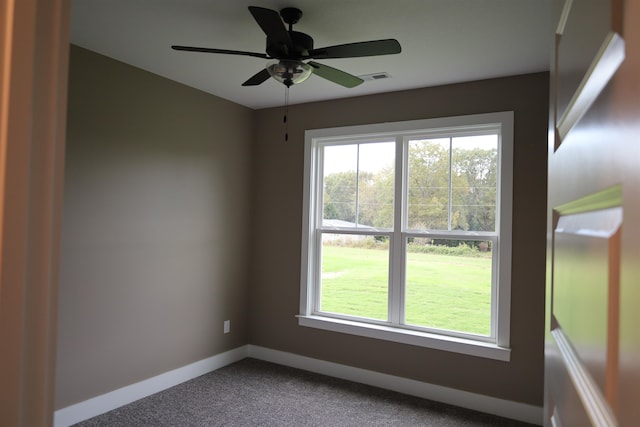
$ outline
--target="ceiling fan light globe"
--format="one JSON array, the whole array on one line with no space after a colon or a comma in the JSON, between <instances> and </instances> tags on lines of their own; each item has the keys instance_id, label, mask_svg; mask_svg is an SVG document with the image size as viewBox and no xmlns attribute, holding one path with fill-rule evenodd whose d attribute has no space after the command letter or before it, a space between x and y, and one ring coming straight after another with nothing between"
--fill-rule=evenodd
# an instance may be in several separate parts
<instances>
[{"instance_id":1,"label":"ceiling fan light globe","mask_svg":"<svg viewBox=\"0 0 640 427\"><path fill-rule=\"evenodd\" d=\"M298 84L306 80L311 75L313 70L311 66L301 61L285 60L276 60L271 61L267 64L266 69L273 78L289 87L294 84Z\"/></svg>"}]
</instances>

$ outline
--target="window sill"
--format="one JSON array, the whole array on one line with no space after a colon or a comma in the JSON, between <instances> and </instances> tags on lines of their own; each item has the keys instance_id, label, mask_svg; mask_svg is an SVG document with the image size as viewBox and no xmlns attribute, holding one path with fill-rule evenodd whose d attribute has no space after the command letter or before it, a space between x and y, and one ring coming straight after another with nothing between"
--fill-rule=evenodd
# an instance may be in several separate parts
<instances>
[{"instance_id":1,"label":"window sill","mask_svg":"<svg viewBox=\"0 0 640 427\"><path fill-rule=\"evenodd\" d=\"M298 315L298 324L301 326L354 335L418 346L468 355L509 362L511 349L493 344L461 338L445 336L385 326L367 324L358 322L319 316L310 316Z\"/></svg>"}]
</instances>

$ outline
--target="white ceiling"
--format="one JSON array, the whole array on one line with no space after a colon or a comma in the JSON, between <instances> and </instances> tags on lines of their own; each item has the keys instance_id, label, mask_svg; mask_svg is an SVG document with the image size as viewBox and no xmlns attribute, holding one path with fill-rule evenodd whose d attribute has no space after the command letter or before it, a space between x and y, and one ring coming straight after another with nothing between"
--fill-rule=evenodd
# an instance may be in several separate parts
<instances>
[{"instance_id":1,"label":"white ceiling","mask_svg":"<svg viewBox=\"0 0 640 427\"><path fill-rule=\"evenodd\" d=\"M360 41L396 38L402 46L402 53L395 55L348 59L330 59L317 61L355 75L388 72L391 79L368 81L353 89L347 89L316 76L290 89L290 103L299 103L424 87L548 70L550 46L552 41L550 0L109 0L73 0L71 38L74 44L254 109L283 105L286 87L271 78L260 86L242 87L243 82L264 67L266 60L253 57L175 51L169 48L173 44L248 51L264 53L265 35L246 8L251 5L277 10L291 6L301 9L304 15L294 29L312 35L315 48Z\"/></svg>"}]
</instances>

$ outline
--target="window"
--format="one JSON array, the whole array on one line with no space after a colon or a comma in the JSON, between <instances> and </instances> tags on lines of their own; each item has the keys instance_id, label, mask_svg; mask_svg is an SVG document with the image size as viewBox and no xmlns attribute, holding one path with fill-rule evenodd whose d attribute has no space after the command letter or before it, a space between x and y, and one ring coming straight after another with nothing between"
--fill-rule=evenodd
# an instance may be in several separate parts
<instances>
[{"instance_id":1,"label":"window","mask_svg":"<svg viewBox=\"0 0 640 427\"><path fill-rule=\"evenodd\" d=\"M305 135L305 172L301 283L300 325L509 361L509 341L513 112L487 114L307 131Z\"/></svg>"}]
</instances>

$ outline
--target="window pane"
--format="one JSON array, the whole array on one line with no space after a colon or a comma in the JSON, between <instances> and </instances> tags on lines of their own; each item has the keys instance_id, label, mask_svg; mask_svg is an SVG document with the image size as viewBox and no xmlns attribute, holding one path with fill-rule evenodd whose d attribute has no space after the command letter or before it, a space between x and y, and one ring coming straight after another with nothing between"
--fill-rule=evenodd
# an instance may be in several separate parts
<instances>
[{"instance_id":1,"label":"window pane","mask_svg":"<svg viewBox=\"0 0 640 427\"><path fill-rule=\"evenodd\" d=\"M448 230L449 214L449 138L439 138L441 139L418 140L410 140L408 146L408 183L407 187L408 203L408 228L418 230Z\"/></svg>"},{"instance_id":2,"label":"window pane","mask_svg":"<svg viewBox=\"0 0 640 427\"><path fill-rule=\"evenodd\" d=\"M338 234L322 234L322 248L320 298L319 311L387 321L389 264L389 249L388 238L383 236L369 236Z\"/></svg>"},{"instance_id":3,"label":"window pane","mask_svg":"<svg viewBox=\"0 0 640 427\"><path fill-rule=\"evenodd\" d=\"M324 146L324 162L323 181L324 185L323 198L323 219L328 219L342 221L354 224L356 219L356 208L357 168L358 154L357 145Z\"/></svg>"},{"instance_id":4,"label":"window pane","mask_svg":"<svg viewBox=\"0 0 640 427\"><path fill-rule=\"evenodd\" d=\"M392 228L393 224L393 215L395 142L383 142L379 143L370 143L324 146L323 193L323 226Z\"/></svg>"},{"instance_id":5,"label":"window pane","mask_svg":"<svg viewBox=\"0 0 640 427\"><path fill-rule=\"evenodd\" d=\"M452 198L452 218L455 218L455 227L452 223L452 229L476 231L495 231L496 211L498 144L498 135L487 135L452 138L452 171L453 175Z\"/></svg>"},{"instance_id":6,"label":"window pane","mask_svg":"<svg viewBox=\"0 0 640 427\"><path fill-rule=\"evenodd\" d=\"M471 241L417 238L410 238L407 245L406 280L405 298L406 302L405 313L405 323L410 325L463 332L489 336L491 328L491 309L492 265L490 241Z\"/></svg>"},{"instance_id":7,"label":"window pane","mask_svg":"<svg viewBox=\"0 0 640 427\"><path fill-rule=\"evenodd\" d=\"M358 224L368 226L380 228L391 228L393 224L394 174L395 152L395 143L390 141L385 143L371 143L359 145Z\"/></svg>"}]
</instances>

